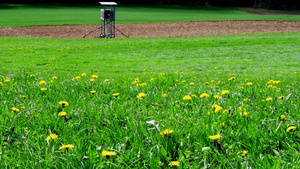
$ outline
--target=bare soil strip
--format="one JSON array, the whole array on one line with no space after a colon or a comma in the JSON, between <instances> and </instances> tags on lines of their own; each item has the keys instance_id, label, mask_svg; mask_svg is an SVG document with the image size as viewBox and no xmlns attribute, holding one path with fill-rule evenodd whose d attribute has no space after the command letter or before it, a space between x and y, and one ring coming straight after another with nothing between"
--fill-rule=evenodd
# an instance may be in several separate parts
<instances>
[{"instance_id":1,"label":"bare soil strip","mask_svg":"<svg viewBox=\"0 0 300 169\"><path fill-rule=\"evenodd\" d=\"M116 24L116 27L131 38L167 37L183 37L206 36L220 35L241 34L260 33L283 32L300 32L300 21L212 21L208 22L182 22L160 23L127 24ZM61 25L59 26L41 26L19 27L0 28L0 36L11 37L28 37L51 38L84 38L82 36L101 25ZM85 38L94 38L100 35L100 30L97 30ZM116 38L126 38L120 32L116 31Z\"/></svg>"}]
</instances>

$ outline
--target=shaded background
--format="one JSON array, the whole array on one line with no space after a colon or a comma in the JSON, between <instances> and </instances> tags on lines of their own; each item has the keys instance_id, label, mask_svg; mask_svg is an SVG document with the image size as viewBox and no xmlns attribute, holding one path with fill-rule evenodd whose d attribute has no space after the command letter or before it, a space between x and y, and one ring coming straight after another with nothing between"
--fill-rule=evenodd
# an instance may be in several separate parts
<instances>
[{"instance_id":1,"label":"shaded background","mask_svg":"<svg viewBox=\"0 0 300 169\"><path fill-rule=\"evenodd\" d=\"M242 7L257 8L272 9L295 10L300 10L300 0L183 0L185 1L179 0L142 0L144 1L138 0L99 0L102 1L113 1L119 4L133 4L156 5L158 4L163 5L173 5L196 6L210 6L233 7ZM75 4L98 5L100 1L94 0L0 0L0 4L31 4L56 3Z\"/></svg>"}]
</instances>

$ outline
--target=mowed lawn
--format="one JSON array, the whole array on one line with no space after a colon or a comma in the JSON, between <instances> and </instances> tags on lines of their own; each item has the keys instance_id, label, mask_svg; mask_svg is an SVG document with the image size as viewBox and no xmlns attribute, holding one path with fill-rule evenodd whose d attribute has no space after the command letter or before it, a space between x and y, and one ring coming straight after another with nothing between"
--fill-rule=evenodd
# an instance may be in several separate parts
<instances>
[{"instance_id":1,"label":"mowed lawn","mask_svg":"<svg viewBox=\"0 0 300 169\"><path fill-rule=\"evenodd\" d=\"M243 12L238 8L205 7L193 7L171 6L125 6L121 4L116 7L116 23L138 23L161 22L171 22L194 21L213 21L236 20L281 20L300 21L300 15L256 15ZM0 27L47 25L53 25L96 24L100 24L100 5L86 6L46 5L11 5L0 5Z\"/></svg>"},{"instance_id":2,"label":"mowed lawn","mask_svg":"<svg viewBox=\"0 0 300 169\"><path fill-rule=\"evenodd\" d=\"M299 103L300 75L300 33L273 33L269 34L256 34L201 37L167 38L101 39L61 39L0 37L0 168L186 168L297 168L300 161ZM45 21L37 16L33 16L39 9L51 10L42 6L1 6L1 11L24 10L22 14L28 13L34 19L18 22L17 15L11 15L11 21L2 18L1 26L16 26L54 24L64 24L68 19ZM216 14L214 19L226 17L232 20L253 15L221 8L200 8L212 11L205 16ZM51 13L59 14L58 9L66 8L65 12L77 8L83 11L98 9L98 7L64 7L54 6ZM173 11L189 11L185 7L165 7L170 15L164 19L170 20ZM99 22L80 20L76 21L73 16L67 24L90 24ZM155 20L140 18L142 22L165 21L162 19ZM139 12L147 12L146 7L140 7ZM172 17L177 21L187 21L179 17ZM288 16L269 16L281 19ZM165 11L160 7L153 11ZM154 18L157 13L153 12L150 18ZM134 12L138 7L131 7ZM127 17L124 12L124 23ZM225 12L222 16L220 11Z\"/></svg>"}]
</instances>

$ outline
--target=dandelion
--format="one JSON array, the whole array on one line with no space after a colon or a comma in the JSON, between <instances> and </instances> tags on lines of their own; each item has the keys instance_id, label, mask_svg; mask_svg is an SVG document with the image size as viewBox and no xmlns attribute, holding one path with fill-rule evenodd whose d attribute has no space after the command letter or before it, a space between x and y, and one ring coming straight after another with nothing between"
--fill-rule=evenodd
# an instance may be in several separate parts
<instances>
[{"instance_id":1,"label":"dandelion","mask_svg":"<svg viewBox=\"0 0 300 169\"><path fill-rule=\"evenodd\" d=\"M281 120L284 121L286 117L284 116L286 115L281 115Z\"/></svg>"},{"instance_id":2,"label":"dandelion","mask_svg":"<svg viewBox=\"0 0 300 169\"><path fill-rule=\"evenodd\" d=\"M82 78L79 76L74 77L72 80L78 80Z\"/></svg>"},{"instance_id":3,"label":"dandelion","mask_svg":"<svg viewBox=\"0 0 300 169\"><path fill-rule=\"evenodd\" d=\"M87 74L86 73L82 73L81 76L86 76Z\"/></svg>"},{"instance_id":4,"label":"dandelion","mask_svg":"<svg viewBox=\"0 0 300 169\"><path fill-rule=\"evenodd\" d=\"M187 81L183 80L182 83L185 83Z\"/></svg>"},{"instance_id":5,"label":"dandelion","mask_svg":"<svg viewBox=\"0 0 300 169\"><path fill-rule=\"evenodd\" d=\"M58 116L63 117L67 115L68 114L64 111L61 112L60 113L59 111Z\"/></svg>"},{"instance_id":6,"label":"dandelion","mask_svg":"<svg viewBox=\"0 0 300 169\"><path fill-rule=\"evenodd\" d=\"M26 108L23 106L20 108L24 110Z\"/></svg>"},{"instance_id":7,"label":"dandelion","mask_svg":"<svg viewBox=\"0 0 300 169\"><path fill-rule=\"evenodd\" d=\"M48 141L52 139L55 140L59 137L55 134L50 134L51 135L47 136L46 140L47 138Z\"/></svg>"},{"instance_id":8,"label":"dandelion","mask_svg":"<svg viewBox=\"0 0 300 169\"><path fill-rule=\"evenodd\" d=\"M59 104L62 105L63 108L69 105L68 102L64 101L60 101Z\"/></svg>"},{"instance_id":9,"label":"dandelion","mask_svg":"<svg viewBox=\"0 0 300 169\"><path fill-rule=\"evenodd\" d=\"M43 80L38 83L41 85L47 84L46 83L46 81Z\"/></svg>"},{"instance_id":10,"label":"dandelion","mask_svg":"<svg viewBox=\"0 0 300 169\"><path fill-rule=\"evenodd\" d=\"M109 82L109 79L105 79L104 82Z\"/></svg>"},{"instance_id":11,"label":"dandelion","mask_svg":"<svg viewBox=\"0 0 300 169\"><path fill-rule=\"evenodd\" d=\"M252 86L254 84L252 82L248 82L247 85L248 86Z\"/></svg>"},{"instance_id":12,"label":"dandelion","mask_svg":"<svg viewBox=\"0 0 300 169\"><path fill-rule=\"evenodd\" d=\"M247 117L248 116L248 112L245 111L242 115L243 117Z\"/></svg>"},{"instance_id":13,"label":"dandelion","mask_svg":"<svg viewBox=\"0 0 300 169\"><path fill-rule=\"evenodd\" d=\"M191 82L190 85L194 85L196 83Z\"/></svg>"},{"instance_id":14,"label":"dandelion","mask_svg":"<svg viewBox=\"0 0 300 169\"><path fill-rule=\"evenodd\" d=\"M1 85L3 86L3 83L1 81L0 84Z\"/></svg>"},{"instance_id":15,"label":"dandelion","mask_svg":"<svg viewBox=\"0 0 300 169\"><path fill-rule=\"evenodd\" d=\"M48 89L46 88L41 88L41 91L46 91Z\"/></svg>"},{"instance_id":16,"label":"dandelion","mask_svg":"<svg viewBox=\"0 0 300 169\"><path fill-rule=\"evenodd\" d=\"M26 99L26 96L23 95L22 98L25 99Z\"/></svg>"},{"instance_id":17,"label":"dandelion","mask_svg":"<svg viewBox=\"0 0 300 169\"><path fill-rule=\"evenodd\" d=\"M109 158L110 156L114 156L117 154L115 152L111 151L109 151L103 150L101 154L101 156Z\"/></svg>"},{"instance_id":18,"label":"dandelion","mask_svg":"<svg viewBox=\"0 0 300 169\"><path fill-rule=\"evenodd\" d=\"M247 155L248 153L248 151L244 150L243 153L242 157L243 155L243 157Z\"/></svg>"},{"instance_id":19,"label":"dandelion","mask_svg":"<svg viewBox=\"0 0 300 169\"><path fill-rule=\"evenodd\" d=\"M227 90L225 90L221 92L221 95L225 95L229 94L229 91Z\"/></svg>"},{"instance_id":20,"label":"dandelion","mask_svg":"<svg viewBox=\"0 0 300 169\"><path fill-rule=\"evenodd\" d=\"M192 94L192 97L196 98L198 97L194 94Z\"/></svg>"},{"instance_id":21,"label":"dandelion","mask_svg":"<svg viewBox=\"0 0 300 169\"><path fill-rule=\"evenodd\" d=\"M74 145L70 144L66 144L68 145L64 145L60 147L59 146L59 150L65 149L69 150L67 149L74 148Z\"/></svg>"},{"instance_id":22,"label":"dandelion","mask_svg":"<svg viewBox=\"0 0 300 169\"><path fill-rule=\"evenodd\" d=\"M119 93L118 93L111 94L115 97L118 97L119 95Z\"/></svg>"},{"instance_id":23,"label":"dandelion","mask_svg":"<svg viewBox=\"0 0 300 169\"><path fill-rule=\"evenodd\" d=\"M273 86L272 85L268 85L267 88L273 88Z\"/></svg>"},{"instance_id":24,"label":"dandelion","mask_svg":"<svg viewBox=\"0 0 300 169\"><path fill-rule=\"evenodd\" d=\"M245 82L249 81L249 79L245 79Z\"/></svg>"},{"instance_id":25,"label":"dandelion","mask_svg":"<svg viewBox=\"0 0 300 169\"><path fill-rule=\"evenodd\" d=\"M5 79L4 81L5 83L10 82L10 79Z\"/></svg>"},{"instance_id":26,"label":"dandelion","mask_svg":"<svg viewBox=\"0 0 300 169\"><path fill-rule=\"evenodd\" d=\"M273 83L273 80L270 80L266 83L269 84Z\"/></svg>"},{"instance_id":27,"label":"dandelion","mask_svg":"<svg viewBox=\"0 0 300 169\"><path fill-rule=\"evenodd\" d=\"M295 126L290 126L292 127L288 127L286 131L287 132L291 132L297 129L296 128Z\"/></svg>"},{"instance_id":28,"label":"dandelion","mask_svg":"<svg viewBox=\"0 0 300 169\"><path fill-rule=\"evenodd\" d=\"M96 78L98 78L98 75L91 75L91 77L95 79Z\"/></svg>"},{"instance_id":29,"label":"dandelion","mask_svg":"<svg viewBox=\"0 0 300 169\"><path fill-rule=\"evenodd\" d=\"M250 99L248 98L243 99L244 102L250 101Z\"/></svg>"},{"instance_id":30,"label":"dandelion","mask_svg":"<svg viewBox=\"0 0 300 169\"><path fill-rule=\"evenodd\" d=\"M224 122L220 124L223 128L225 127L225 123Z\"/></svg>"},{"instance_id":31,"label":"dandelion","mask_svg":"<svg viewBox=\"0 0 300 169\"><path fill-rule=\"evenodd\" d=\"M282 100L286 97L284 96L280 96L279 99Z\"/></svg>"},{"instance_id":32,"label":"dandelion","mask_svg":"<svg viewBox=\"0 0 300 169\"><path fill-rule=\"evenodd\" d=\"M97 92L95 91L90 91L91 94L95 94Z\"/></svg>"},{"instance_id":33,"label":"dandelion","mask_svg":"<svg viewBox=\"0 0 300 169\"><path fill-rule=\"evenodd\" d=\"M240 85L239 89L243 89L245 87L241 86Z\"/></svg>"},{"instance_id":34,"label":"dandelion","mask_svg":"<svg viewBox=\"0 0 300 169\"><path fill-rule=\"evenodd\" d=\"M219 95L215 95L213 96L215 99L219 99L221 97Z\"/></svg>"},{"instance_id":35,"label":"dandelion","mask_svg":"<svg viewBox=\"0 0 300 169\"><path fill-rule=\"evenodd\" d=\"M285 86L289 88L290 86L291 85L287 85Z\"/></svg>"},{"instance_id":36,"label":"dandelion","mask_svg":"<svg viewBox=\"0 0 300 169\"><path fill-rule=\"evenodd\" d=\"M147 95L144 93L139 93L138 95L138 99L141 100Z\"/></svg>"},{"instance_id":37,"label":"dandelion","mask_svg":"<svg viewBox=\"0 0 300 169\"><path fill-rule=\"evenodd\" d=\"M168 95L164 93L162 96L163 97L167 97Z\"/></svg>"},{"instance_id":38,"label":"dandelion","mask_svg":"<svg viewBox=\"0 0 300 169\"><path fill-rule=\"evenodd\" d=\"M208 98L210 96L206 93L204 93L200 95L200 98Z\"/></svg>"},{"instance_id":39,"label":"dandelion","mask_svg":"<svg viewBox=\"0 0 300 169\"><path fill-rule=\"evenodd\" d=\"M179 161L171 161L172 162L167 165L171 166L179 166Z\"/></svg>"},{"instance_id":40,"label":"dandelion","mask_svg":"<svg viewBox=\"0 0 300 169\"><path fill-rule=\"evenodd\" d=\"M222 135L219 134L215 135L209 136L209 139L214 140L216 140L220 138L221 136Z\"/></svg>"},{"instance_id":41,"label":"dandelion","mask_svg":"<svg viewBox=\"0 0 300 169\"><path fill-rule=\"evenodd\" d=\"M269 97L265 100L268 101L270 101L274 98L270 97Z\"/></svg>"},{"instance_id":42,"label":"dandelion","mask_svg":"<svg viewBox=\"0 0 300 169\"><path fill-rule=\"evenodd\" d=\"M174 88L170 87L169 86L169 90L172 90Z\"/></svg>"},{"instance_id":43,"label":"dandelion","mask_svg":"<svg viewBox=\"0 0 300 169\"><path fill-rule=\"evenodd\" d=\"M19 108L13 107L10 109L15 112L19 112L21 110L17 109Z\"/></svg>"},{"instance_id":44,"label":"dandelion","mask_svg":"<svg viewBox=\"0 0 300 169\"><path fill-rule=\"evenodd\" d=\"M52 77L53 81L54 80L58 78L55 76Z\"/></svg>"},{"instance_id":45,"label":"dandelion","mask_svg":"<svg viewBox=\"0 0 300 169\"><path fill-rule=\"evenodd\" d=\"M174 130L168 129L163 130L165 131L160 132L160 135L164 136L162 135L167 135L173 133Z\"/></svg>"},{"instance_id":46,"label":"dandelion","mask_svg":"<svg viewBox=\"0 0 300 169\"><path fill-rule=\"evenodd\" d=\"M191 100L192 99L191 96L187 95L186 94L183 98L183 100Z\"/></svg>"},{"instance_id":47,"label":"dandelion","mask_svg":"<svg viewBox=\"0 0 300 169\"><path fill-rule=\"evenodd\" d=\"M90 82L94 82L96 80L94 79L90 79Z\"/></svg>"},{"instance_id":48,"label":"dandelion","mask_svg":"<svg viewBox=\"0 0 300 169\"><path fill-rule=\"evenodd\" d=\"M236 79L235 77L232 77L228 79L228 81L232 81Z\"/></svg>"}]
</instances>

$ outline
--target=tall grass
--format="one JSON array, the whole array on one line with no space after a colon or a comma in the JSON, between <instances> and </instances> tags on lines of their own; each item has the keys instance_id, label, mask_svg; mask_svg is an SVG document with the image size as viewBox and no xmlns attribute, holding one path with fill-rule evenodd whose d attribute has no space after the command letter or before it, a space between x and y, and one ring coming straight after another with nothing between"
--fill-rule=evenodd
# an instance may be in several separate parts
<instances>
[{"instance_id":1,"label":"tall grass","mask_svg":"<svg viewBox=\"0 0 300 169\"><path fill-rule=\"evenodd\" d=\"M155 168L167 168L178 164L180 168L280 168L290 168L297 167L299 160L299 46L299 33L265 34L180 38L122 39L71 39L1 38L0 45L1 50L0 107L0 162L1 168Z\"/></svg>"}]
</instances>

